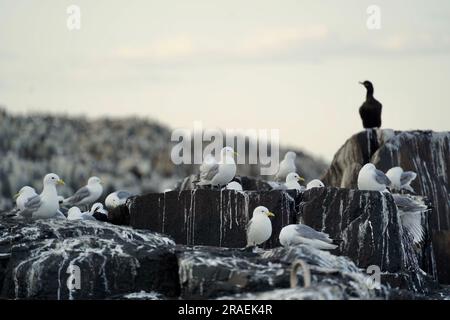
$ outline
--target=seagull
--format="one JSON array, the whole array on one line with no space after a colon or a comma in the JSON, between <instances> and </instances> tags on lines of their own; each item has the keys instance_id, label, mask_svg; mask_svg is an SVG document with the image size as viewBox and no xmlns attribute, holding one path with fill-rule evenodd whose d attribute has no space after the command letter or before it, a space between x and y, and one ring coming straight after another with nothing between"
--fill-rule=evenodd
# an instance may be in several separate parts
<instances>
[{"instance_id":1,"label":"seagull","mask_svg":"<svg viewBox=\"0 0 450 320\"><path fill-rule=\"evenodd\" d=\"M23 186L19 191L14 197L16 199L16 203L17 207L19 209L19 213L25 210L25 203L31 198L37 195L35 189L29 186Z\"/></svg>"},{"instance_id":2,"label":"seagull","mask_svg":"<svg viewBox=\"0 0 450 320\"><path fill-rule=\"evenodd\" d=\"M363 122L363 127L367 129L374 128L381 128L381 122L382 104L374 98L373 93L374 95L374 88L371 82L367 80L363 82L358 82L365 87L367 91L366 95L366 99L360 108L359 111L360 116Z\"/></svg>"},{"instance_id":3,"label":"seagull","mask_svg":"<svg viewBox=\"0 0 450 320\"><path fill-rule=\"evenodd\" d=\"M103 221L108 221L108 211L104 209L103 204L98 202L96 203L94 203L89 212L90 212L90 215L94 217L96 220Z\"/></svg>"},{"instance_id":4,"label":"seagull","mask_svg":"<svg viewBox=\"0 0 450 320\"><path fill-rule=\"evenodd\" d=\"M44 177L43 182L43 190L40 195L36 195L24 203L24 210L20 213L25 216L31 217L34 219L47 218L51 218L59 215L59 208L58 197L56 189L56 185L64 185L64 181L59 178L59 176L53 173L49 173Z\"/></svg>"},{"instance_id":5,"label":"seagull","mask_svg":"<svg viewBox=\"0 0 450 320\"><path fill-rule=\"evenodd\" d=\"M291 190L295 189L300 191L304 190L304 187L299 184L299 181L304 181L304 178L300 177L297 173L293 172L292 172L287 175L285 185L286 189Z\"/></svg>"},{"instance_id":6,"label":"seagull","mask_svg":"<svg viewBox=\"0 0 450 320\"><path fill-rule=\"evenodd\" d=\"M125 204L126 200L133 195L129 191L120 190L109 194L106 198L105 200L105 204L108 209L112 209L117 207L120 205Z\"/></svg>"},{"instance_id":7,"label":"seagull","mask_svg":"<svg viewBox=\"0 0 450 320\"><path fill-rule=\"evenodd\" d=\"M292 172L296 172L296 164L295 166L296 153L292 151L288 151L285 155L283 160L280 163L278 171L275 176L275 180L278 181L282 180L281 181L285 180L288 174Z\"/></svg>"},{"instance_id":8,"label":"seagull","mask_svg":"<svg viewBox=\"0 0 450 320\"><path fill-rule=\"evenodd\" d=\"M89 205L99 199L102 194L103 190L102 183L100 178L94 176L89 178L87 185L79 189L74 195L70 197L65 199L63 203L64 205L77 206L84 206Z\"/></svg>"},{"instance_id":9,"label":"seagull","mask_svg":"<svg viewBox=\"0 0 450 320\"><path fill-rule=\"evenodd\" d=\"M226 186L234 177L236 173L236 164L234 160L233 156L238 154L230 147L224 147L220 153L220 159L218 163L211 155L206 156L204 161L200 168L200 182L198 182L198 185L203 186L201 185L222 186Z\"/></svg>"},{"instance_id":10,"label":"seagull","mask_svg":"<svg viewBox=\"0 0 450 320\"><path fill-rule=\"evenodd\" d=\"M333 240L329 236L327 233L319 232L308 226L303 224L291 224L284 227L282 229L279 236L279 240L282 246L286 247L304 244L321 250L332 250L337 248L337 245L332 244Z\"/></svg>"},{"instance_id":11,"label":"seagull","mask_svg":"<svg viewBox=\"0 0 450 320\"><path fill-rule=\"evenodd\" d=\"M324 188L325 186L322 181L318 179L315 179L311 181L307 184L306 189L307 190L314 188Z\"/></svg>"},{"instance_id":12,"label":"seagull","mask_svg":"<svg viewBox=\"0 0 450 320\"><path fill-rule=\"evenodd\" d=\"M96 220L91 214L90 212L81 212L81 210L77 207L73 206L75 207L71 207L68 211L68 214L67 219L70 220Z\"/></svg>"},{"instance_id":13,"label":"seagull","mask_svg":"<svg viewBox=\"0 0 450 320\"><path fill-rule=\"evenodd\" d=\"M226 185L226 189L228 190L243 191L243 187L242 186L239 182L233 181L231 182Z\"/></svg>"},{"instance_id":14,"label":"seagull","mask_svg":"<svg viewBox=\"0 0 450 320\"><path fill-rule=\"evenodd\" d=\"M272 225L269 217L274 217L275 215L271 212L264 206L259 206L254 209L252 218L247 225L247 247L254 246L261 244L266 241L271 237L272 231Z\"/></svg>"},{"instance_id":15,"label":"seagull","mask_svg":"<svg viewBox=\"0 0 450 320\"><path fill-rule=\"evenodd\" d=\"M388 177L381 171L376 169L376 167L371 163L367 163L369 164L364 165L359 172L358 176L358 180L357 182L359 190L366 190L373 191L390 192L386 189L391 183Z\"/></svg>"},{"instance_id":16,"label":"seagull","mask_svg":"<svg viewBox=\"0 0 450 320\"><path fill-rule=\"evenodd\" d=\"M414 189L410 186L411 182L416 179L417 175L415 172L411 171L406 171L406 172L400 167L393 167L386 172L386 176L391 180L391 184L390 187L395 190L400 190L404 189L414 193Z\"/></svg>"},{"instance_id":17,"label":"seagull","mask_svg":"<svg viewBox=\"0 0 450 320\"><path fill-rule=\"evenodd\" d=\"M422 225L422 214L430 210L427 205L407 195L393 194L392 195L395 203L397 207L402 226L410 232L413 238L414 243L418 244L423 241L424 235L424 231Z\"/></svg>"}]
</instances>

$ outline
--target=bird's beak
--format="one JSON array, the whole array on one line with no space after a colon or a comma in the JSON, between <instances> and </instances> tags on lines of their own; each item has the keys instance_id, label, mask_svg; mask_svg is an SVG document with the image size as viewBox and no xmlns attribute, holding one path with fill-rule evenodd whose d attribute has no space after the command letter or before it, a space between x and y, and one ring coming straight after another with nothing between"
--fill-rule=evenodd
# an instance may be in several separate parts
<instances>
[{"instance_id":1,"label":"bird's beak","mask_svg":"<svg viewBox=\"0 0 450 320\"><path fill-rule=\"evenodd\" d=\"M364 85L364 83L360 81L359 80L359 84Z\"/></svg>"},{"instance_id":2,"label":"bird's beak","mask_svg":"<svg viewBox=\"0 0 450 320\"><path fill-rule=\"evenodd\" d=\"M298 181L304 182L305 180L303 177L299 177Z\"/></svg>"},{"instance_id":3,"label":"bird's beak","mask_svg":"<svg viewBox=\"0 0 450 320\"><path fill-rule=\"evenodd\" d=\"M13 199L15 200L20 196L20 192L19 192L17 193L13 196Z\"/></svg>"},{"instance_id":4,"label":"bird's beak","mask_svg":"<svg viewBox=\"0 0 450 320\"><path fill-rule=\"evenodd\" d=\"M58 185L65 185L65 182L61 179L60 178L57 182Z\"/></svg>"},{"instance_id":5,"label":"bird's beak","mask_svg":"<svg viewBox=\"0 0 450 320\"><path fill-rule=\"evenodd\" d=\"M236 152L234 152L232 153L236 156L238 156L240 155Z\"/></svg>"},{"instance_id":6,"label":"bird's beak","mask_svg":"<svg viewBox=\"0 0 450 320\"><path fill-rule=\"evenodd\" d=\"M275 214L271 212L268 212L267 215L269 217L275 217Z\"/></svg>"}]
</instances>

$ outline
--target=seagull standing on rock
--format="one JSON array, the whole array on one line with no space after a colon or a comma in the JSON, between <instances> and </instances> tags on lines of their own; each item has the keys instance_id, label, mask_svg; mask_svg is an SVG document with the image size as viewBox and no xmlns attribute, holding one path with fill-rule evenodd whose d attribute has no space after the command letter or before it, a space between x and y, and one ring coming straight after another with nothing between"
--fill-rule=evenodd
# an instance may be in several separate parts
<instances>
[{"instance_id":1,"label":"seagull standing on rock","mask_svg":"<svg viewBox=\"0 0 450 320\"><path fill-rule=\"evenodd\" d=\"M58 197L56 189L56 185L64 185L64 181L59 178L59 176L53 173L50 173L45 176L43 180L43 190L40 195L36 195L24 203L24 209L21 213L22 215L32 217L33 219L48 218L52 218L59 215L59 206Z\"/></svg>"},{"instance_id":2,"label":"seagull standing on rock","mask_svg":"<svg viewBox=\"0 0 450 320\"><path fill-rule=\"evenodd\" d=\"M254 246L261 244L266 241L271 237L272 231L272 224L269 218L276 216L271 212L264 206L260 206L254 209L252 218L249 222L247 226L247 247Z\"/></svg>"},{"instance_id":3,"label":"seagull standing on rock","mask_svg":"<svg viewBox=\"0 0 450 320\"><path fill-rule=\"evenodd\" d=\"M200 182L198 182L198 185L211 185L212 187L219 186L217 187L225 186L232 181L235 176L236 172L236 164L234 160L233 156L238 154L230 147L224 147L220 153L220 159L218 163L211 155L205 157L205 161L200 167Z\"/></svg>"},{"instance_id":4,"label":"seagull standing on rock","mask_svg":"<svg viewBox=\"0 0 450 320\"><path fill-rule=\"evenodd\" d=\"M407 195L393 194L392 196L397 207L401 223L403 228L407 229L412 236L414 243L418 244L423 241L424 235L424 230L422 226L422 214L430 210L427 205L417 200L412 197Z\"/></svg>"},{"instance_id":5,"label":"seagull standing on rock","mask_svg":"<svg viewBox=\"0 0 450 320\"><path fill-rule=\"evenodd\" d=\"M295 166L296 153L292 151L290 151L285 154L284 158L280 163L279 168L275 176L275 180L278 181L282 180L281 181L285 180L288 174L292 172L296 172L296 164Z\"/></svg>"},{"instance_id":6,"label":"seagull standing on rock","mask_svg":"<svg viewBox=\"0 0 450 320\"><path fill-rule=\"evenodd\" d=\"M410 186L411 182L416 179L417 175L415 172L411 171L406 171L406 172L400 167L393 167L386 172L386 176L391 180L391 184L390 187L395 190L400 190L404 189L414 193L414 189Z\"/></svg>"},{"instance_id":7,"label":"seagull standing on rock","mask_svg":"<svg viewBox=\"0 0 450 320\"><path fill-rule=\"evenodd\" d=\"M304 178L300 177L297 173L293 172L292 172L287 175L285 185L286 189L291 190L295 189L296 190L300 191L304 190L304 187L299 184L299 181L304 181Z\"/></svg>"},{"instance_id":8,"label":"seagull standing on rock","mask_svg":"<svg viewBox=\"0 0 450 320\"><path fill-rule=\"evenodd\" d=\"M378 191L385 192L389 192L387 188L391 183L388 177L381 171L376 169L376 167L371 163L367 163L369 164L364 165L359 172L358 176L358 180L357 182L359 190Z\"/></svg>"},{"instance_id":9,"label":"seagull standing on rock","mask_svg":"<svg viewBox=\"0 0 450 320\"><path fill-rule=\"evenodd\" d=\"M67 206L88 206L93 203L100 198L103 192L102 182L100 178L94 176L89 178L87 185L81 188L72 196L64 200L63 204Z\"/></svg>"},{"instance_id":10,"label":"seagull standing on rock","mask_svg":"<svg viewBox=\"0 0 450 320\"><path fill-rule=\"evenodd\" d=\"M69 209L68 212L67 220L96 220L91 214L90 212L81 212L81 210L77 207L74 206Z\"/></svg>"},{"instance_id":11,"label":"seagull standing on rock","mask_svg":"<svg viewBox=\"0 0 450 320\"><path fill-rule=\"evenodd\" d=\"M291 224L284 227L282 229L279 236L279 240L282 246L286 247L304 244L321 250L332 250L337 248L337 245L332 244L333 240L329 236L327 233L319 232L308 226L303 224Z\"/></svg>"}]
</instances>

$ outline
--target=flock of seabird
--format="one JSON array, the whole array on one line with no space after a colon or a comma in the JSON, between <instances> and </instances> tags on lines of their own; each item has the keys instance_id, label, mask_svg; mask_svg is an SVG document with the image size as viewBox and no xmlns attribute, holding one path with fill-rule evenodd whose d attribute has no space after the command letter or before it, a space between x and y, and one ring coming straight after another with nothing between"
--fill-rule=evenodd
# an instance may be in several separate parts
<instances>
[{"instance_id":1,"label":"flock of seabird","mask_svg":"<svg viewBox=\"0 0 450 320\"><path fill-rule=\"evenodd\" d=\"M65 184L54 172L44 176L42 193L38 194L31 186L24 186L17 195L16 202L17 206L16 211L22 216L35 219L48 218L58 218L72 220L108 220L100 217L109 214L100 202L95 202L104 194L101 179L97 177L90 177L86 185L81 188L68 198L58 197L57 186ZM237 153L229 146L222 148L218 160L210 154L206 156L200 168L199 180L194 183L200 187L209 186L213 189L243 191L242 185L234 180L237 168L234 158ZM418 175L411 171L404 172L401 167L393 167L385 173L377 169L371 162L362 167L358 174L357 185L359 190L377 191L385 193L391 190L415 192L410 185ZM306 225L300 223L284 226L279 235L279 240L282 246L308 245L321 250L332 250L337 247L327 233L317 231ZM407 195L393 194L393 198L397 206L402 226L410 231L416 244L423 240L424 232L421 225L422 213L428 211L427 206ZM287 190L296 190L300 192L314 188L321 188L325 187L324 183L318 179L311 180L305 187L301 183L306 181L297 173L296 162L296 152L288 151L281 162L274 177L275 181L282 182L281 188ZM259 246L272 236L272 224L270 218L275 215L262 205L254 209L252 217L247 226L247 246ZM382 105L373 97L374 89L370 81L360 82L367 90L366 100L360 108L359 112L365 128L381 127L381 115ZM124 204L131 195L128 191L119 190L108 195L105 200L105 205L108 210Z\"/></svg>"}]
</instances>

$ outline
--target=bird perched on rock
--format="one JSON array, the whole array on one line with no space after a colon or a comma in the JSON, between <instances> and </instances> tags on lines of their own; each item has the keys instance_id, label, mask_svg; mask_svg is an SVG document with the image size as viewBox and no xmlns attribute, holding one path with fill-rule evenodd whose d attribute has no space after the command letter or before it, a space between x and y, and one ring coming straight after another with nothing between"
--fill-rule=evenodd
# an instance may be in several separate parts
<instances>
[{"instance_id":1,"label":"bird perched on rock","mask_svg":"<svg viewBox=\"0 0 450 320\"><path fill-rule=\"evenodd\" d=\"M300 191L304 190L304 187L299 184L299 181L304 181L304 178L300 177L297 173L293 172L292 172L287 175L285 185L286 189L291 190L295 189Z\"/></svg>"},{"instance_id":2,"label":"bird perched on rock","mask_svg":"<svg viewBox=\"0 0 450 320\"><path fill-rule=\"evenodd\" d=\"M360 82L367 90L365 102L362 105L359 110L360 115L363 123L363 127L367 129L370 128L381 128L381 123L382 104L374 98L374 88L371 82L367 80L363 82Z\"/></svg>"},{"instance_id":3,"label":"bird perched on rock","mask_svg":"<svg viewBox=\"0 0 450 320\"><path fill-rule=\"evenodd\" d=\"M271 212L264 206L259 206L254 209L252 218L249 222L247 226L247 247L254 246L261 244L266 241L271 237L272 231L272 224L269 218L276 216Z\"/></svg>"},{"instance_id":4,"label":"bird perched on rock","mask_svg":"<svg viewBox=\"0 0 450 320\"><path fill-rule=\"evenodd\" d=\"M314 230L314 229L306 225L298 223L300 224L291 224L283 227L280 233L279 238L280 243L285 247L289 246L302 245L300 244L308 245L317 249L324 250L332 250L338 247L334 245L328 234Z\"/></svg>"},{"instance_id":5,"label":"bird perched on rock","mask_svg":"<svg viewBox=\"0 0 450 320\"><path fill-rule=\"evenodd\" d=\"M56 189L56 185L64 185L63 180L59 178L59 176L53 173L50 173L45 176L43 180L43 190L40 195L36 195L28 199L28 201L24 202L24 210L20 211L23 216L31 217L34 219L48 218L52 218L59 215L59 206L58 197Z\"/></svg>"},{"instance_id":6,"label":"bird perched on rock","mask_svg":"<svg viewBox=\"0 0 450 320\"><path fill-rule=\"evenodd\" d=\"M408 195L392 194L395 203L397 207L401 223L404 228L412 235L414 243L418 244L423 241L424 235L424 231L422 225L422 214L430 210L427 205Z\"/></svg>"},{"instance_id":7,"label":"bird perched on rock","mask_svg":"<svg viewBox=\"0 0 450 320\"><path fill-rule=\"evenodd\" d=\"M364 165L359 172L358 176L358 180L357 182L359 190L364 190L375 191L388 192L387 188L391 183L388 177L381 171L376 169L376 167L371 163L367 163L369 164Z\"/></svg>"},{"instance_id":8,"label":"bird perched on rock","mask_svg":"<svg viewBox=\"0 0 450 320\"><path fill-rule=\"evenodd\" d=\"M280 162L278 170L275 176L275 180L278 181L284 181L289 173L297 171L295 163L296 155L296 153L292 151L288 151L285 155L283 160Z\"/></svg>"},{"instance_id":9,"label":"bird perched on rock","mask_svg":"<svg viewBox=\"0 0 450 320\"><path fill-rule=\"evenodd\" d=\"M76 191L74 195L64 200L63 204L69 206L88 206L93 203L100 198L103 192L103 188L102 183L100 178L94 176L89 178L87 185L83 187Z\"/></svg>"},{"instance_id":10,"label":"bird perched on rock","mask_svg":"<svg viewBox=\"0 0 450 320\"><path fill-rule=\"evenodd\" d=\"M242 185L239 182L233 181L231 182L226 185L226 189L228 190L243 191Z\"/></svg>"},{"instance_id":11,"label":"bird perched on rock","mask_svg":"<svg viewBox=\"0 0 450 320\"><path fill-rule=\"evenodd\" d=\"M110 193L105 200L105 204L108 209L112 209L115 208L120 205L125 204L127 199L133 195L130 192L122 190L121 190Z\"/></svg>"},{"instance_id":12,"label":"bird perched on rock","mask_svg":"<svg viewBox=\"0 0 450 320\"><path fill-rule=\"evenodd\" d=\"M322 181L318 179L315 179L311 181L307 184L306 189L307 190L314 188L324 188L325 186Z\"/></svg>"},{"instance_id":13,"label":"bird perched on rock","mask_svg":"<svg viewBox=\"0 0 450 320\"><path fill-rule=\"evenodd\" d=\"M16 199L16 203L18 210L19 208L19 213L25 210L25 203L31 198L37 195L35 189L29 186L23 186L19 191L14 197Z\"/></svg>"},{"instance_id":14,"label":"bird perched on rock","mask_svg":"<svg viewBox=\"0 0 450 320\"><path fill-rule=\"evenodd\" d=\"M81 212L81 210L77 207L73 206L75 207L71 207L68 211L68 214L67 219L70 220L96 220L91 214L90 212Z\"/></svg>"},{"instance_id":15,"label":"bird perched on rock","mask_svg":"<svg viewBox=\"0 0 450 320\"><path fill-rule=\"evenodd\" d=\"M206 156L204 161L200 168L200 180L196 185L211 185L212 187L219 186L217 187L225 186L232 181L236 173L236 164L233 157L235 155L237 155L231 147L224 147L220 153L220 159L218 163L211 155Z\"/></svg>"},{"instance_id":16,"label":"bird perched on rock","mask_svg":"<svg viewBox=\"0 0 450 320\"><path fill-rule=\"evenodd\" d=\"M386 176L391 180L391 184L390 187L394 190L400 190L404 189L414 193L414 189L410 186L411 182L416 179L417 175L415 172L411 171L407 171L405 172L402 168L398 166L399 167L394 167L390 169L386 172Z\"/></svg>"}]
</instances>

